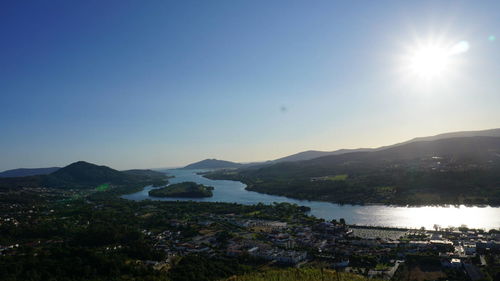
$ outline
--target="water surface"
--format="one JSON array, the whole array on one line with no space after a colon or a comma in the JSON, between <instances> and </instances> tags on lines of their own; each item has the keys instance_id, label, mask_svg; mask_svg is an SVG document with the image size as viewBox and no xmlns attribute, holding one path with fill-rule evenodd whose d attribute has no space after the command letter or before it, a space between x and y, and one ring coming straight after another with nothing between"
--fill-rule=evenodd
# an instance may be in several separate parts
<instances>
[{"instance_id":1,"label":"water surface","mask_svg":"<svg viewBox=\"0 0 500 281\"><path fill-rule=\"evenodd\" d=\"M218 180L211 180L195 174L201 170L166 170L163 172L176 177L169 179L170 183L176 183L191 181L214 187L213 197L205 198L163 198L149 197L148 192L154 187L147 187L139 192L122 196L122 198L133 200L142 200L146 199L166 201L189 200L211 202L227 202L243 204L255 204L259 203L270 204L274 202L286 202L311 207L311 215L329 220L343 218L350 224L416 228L424 227L430 230L436 223L442 227L467 225L472 228L496 229L500 228L500 207L483 207L451 206L443 207L435 206L413 207L398 207L378 205L359 206L355 205L342 205L325 202L293 199L281 196L269 195L245 190L246 185L238 181Z\"/></svg>"}]
</instances>

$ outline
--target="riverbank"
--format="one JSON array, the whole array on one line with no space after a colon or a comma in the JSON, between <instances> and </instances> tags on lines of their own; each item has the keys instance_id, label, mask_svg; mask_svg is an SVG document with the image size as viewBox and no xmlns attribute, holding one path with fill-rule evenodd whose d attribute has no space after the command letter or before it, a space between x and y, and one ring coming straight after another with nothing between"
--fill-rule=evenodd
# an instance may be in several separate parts
<instances>
[{"instance_id":1,"label":"riverbank","mask_svg":"<svg viewBox=\"0 0 500 281\"><path fill-rule=\"evenodd\" d=\"M369 196L365 196L361 193L355 195L355 198L349 199L343 198L340 200L333 199L329 196L318 196L311 192L306 192L307 190L301 193L278 189L264 187L256 184L251 180L233 173L229 174L212 173L205 171L197 174L211 180L227 180L240 181L246 185L245 189L249 191L276 196L281 196L293 199L302 200L327 202L342 205L365 206L377 206L400 207L425 207L429 206L434 207L458 207L460 206L484 208L489 207L500 207L500 204L469 203L472 201L466 198L462 198L459 200L451 200L446 198L442 199L435 196L424 193L415 195L415 197L410 200L399 198L386 198L382 201L372 201Z\"/></svg>"},{"instance_id":2,"label":"riverbank","mask_svg":"<svg viewBox=\"0 0 500 281\"><path fill-rule=\"evenodd\" d=\"M160 201L187 201L210 202L223 202L247 205L265 204L269 205L278 202L290 203L311 208L309 214L328 221L343 218L349 223L358 225L392 227L418 229L422 227L432 229L435 224L445 227L451 226L458 227L465 225L471 228L496 229L500 228L500 208L490 207L483 207L449 206L443 207L429 206L409 207L377 205L343 205L320 201L299 200L281 196L270 195L246 190L246 185L238 181L224 180L211 180L197 174L201 170L162 170L173 177L169 179L172 184L189 181L215 187L212 198L157 198L149 196L148 192L154 187L148 187L132 194L122 196L122 198L135 201L149 200Z\"/></svg>"}]
</instances>

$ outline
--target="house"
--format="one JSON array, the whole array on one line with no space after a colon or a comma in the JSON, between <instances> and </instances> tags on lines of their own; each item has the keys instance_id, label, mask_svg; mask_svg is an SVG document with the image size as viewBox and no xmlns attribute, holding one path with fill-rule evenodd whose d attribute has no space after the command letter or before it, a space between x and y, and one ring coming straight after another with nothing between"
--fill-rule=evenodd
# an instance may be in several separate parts
<instances>
[{"instance_id":1,"label":"house","mask_svg":"<svg viewBox=\"0 0 500 281\"><path fill-rule=\"evenodd\" d=\"M447 259L443 259L441 262L441 265L444 267L449 268L453 268L458 269L462 267L462 263L460 259L456 258L452 258L451 260Z\"/></svg>"}]
</instances>

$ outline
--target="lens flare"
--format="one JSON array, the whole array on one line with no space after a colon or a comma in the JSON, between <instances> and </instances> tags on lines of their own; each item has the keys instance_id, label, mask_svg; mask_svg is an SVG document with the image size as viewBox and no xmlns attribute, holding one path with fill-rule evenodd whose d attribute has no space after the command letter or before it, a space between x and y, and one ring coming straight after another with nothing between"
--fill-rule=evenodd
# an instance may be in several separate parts
<instances>
[{"instance_id":1,"label":"lens flare","mask_svg":"<svg viewBox=\"0 0 500 281\"><path fill-rule=\"evenodd\" d=\"M467 52L469 50L470 46L468 42L466 41L462 41L454 45L450 48L450 55L455 55Z\"/></svg>"}]
</instances>

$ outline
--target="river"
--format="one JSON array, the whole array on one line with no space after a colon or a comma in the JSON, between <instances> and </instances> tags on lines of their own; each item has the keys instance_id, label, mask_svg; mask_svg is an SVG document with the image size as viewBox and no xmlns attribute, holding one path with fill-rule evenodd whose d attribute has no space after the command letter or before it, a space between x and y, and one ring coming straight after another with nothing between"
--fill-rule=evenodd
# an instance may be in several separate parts
<instances>
[{"instance_id":1,"label":"river","mask_svg":"<svg viewBox=\"0 0 500 281\"><path fill-rule=\"evenodd\" d=\"M424 227L431 230L435 224L445 227L466 225L471 228L496 229L500 228L500 208L496 207L446 206L400 207L377 205L341 205L327 202L300 200L279 196L269 195L245 190L245 184L237 181L219 180L211 180L198 175L199 170L184 170L174 169L162 171L174 177L170 179L170 183L177 183L190 181L214 187L213 197L196 199L190 198L159 198L151 197L147 194L153 187L146 187L140 192L121 196L123 198L133 200L143 200L147 199L167 201L190 200L208 202L227 202L245 204L255 204L259 203L270 204L274 202L286 202L311 207L310 214L327 220L343 218L350 224L395 227L417 228Z\"/></svg>"}]
</instances>

